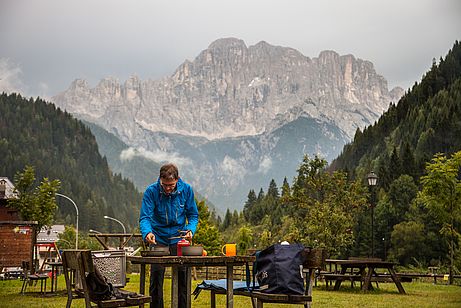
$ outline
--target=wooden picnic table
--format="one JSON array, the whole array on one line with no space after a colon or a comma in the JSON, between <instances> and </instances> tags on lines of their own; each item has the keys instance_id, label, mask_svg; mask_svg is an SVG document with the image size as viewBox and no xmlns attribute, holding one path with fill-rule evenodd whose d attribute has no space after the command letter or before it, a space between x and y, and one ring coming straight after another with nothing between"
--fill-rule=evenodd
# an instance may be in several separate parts
<instances>
[{"instance_id":1,"label":"wooden picnic table","mask_svg":"<svg viewBox=\"0 0 461 308\"><path fill-rule=\"evenodd\" d=\"M355 275L359 275L362 282L362 290L367 291L372 289L371 283L373 278L380 277L380 273L376 270L381 269L386 269L389 273L398 290L400 294L405 294L405 291L394 269L395 264L393 262L383 261L372 259L343 260L337 259L327 259L326 262L332 264L336 266L341 266L341 270L337 278L335 283L334 290L339 290L340 287L343 280L347 280L352 279ZM358 269L358 273L354 275L354 269Z\"/></svg>"},{"instance_id":2,"label":"wooden picnic table","mask_svg":"<svg viewBox=\"0 0 461 308\"><path fill-rule=\"evenodd\" d=\"M145 295L146 264L155 264L173 268L172 269L171 308L178 308L178 266L186 266L187 292L187 308L191 308L191 267L214 267L225 266L226 268L227 289L226 296L226 307L231 308L233 307L233 267L239 265L243 265L249 262L255 262L255 256L173 256L153 257L131 256L127 256L127 260L134 264L140 264L141 268L140 279L140 293Z\"/></svg>"}]
</instances>

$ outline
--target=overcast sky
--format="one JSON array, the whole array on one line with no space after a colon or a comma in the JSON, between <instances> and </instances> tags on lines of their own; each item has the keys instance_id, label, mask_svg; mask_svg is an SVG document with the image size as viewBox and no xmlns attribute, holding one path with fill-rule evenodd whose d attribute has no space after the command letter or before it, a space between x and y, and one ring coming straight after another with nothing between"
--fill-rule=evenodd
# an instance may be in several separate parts
<instances>
[{"instance_id":1,"label":"overcast sky","mask_svg":"<svg viewBox=\"0 0 461 308\"><path fill-rule=\"evenodd\" d=\"M397 85L407 89L429 69L434 58L444 57L455 41L461 39L461 0L455 0L261 0L125 0L0 0L0 90L18 90L26 95L48 97L66 89L75 78L87 79L92 87L101 79L112 75L123 82L131 75L136 75L143 79L155 79L171 74L186 59L192 60L213 41L219 38L234 37L244 40L248 47L262 40L274 45L294 48L310 58L317 57L322 50L334 50L341 55L348 54L374 63L376 71L387 79L391 88Z\"/></svg>"}]
</instances>

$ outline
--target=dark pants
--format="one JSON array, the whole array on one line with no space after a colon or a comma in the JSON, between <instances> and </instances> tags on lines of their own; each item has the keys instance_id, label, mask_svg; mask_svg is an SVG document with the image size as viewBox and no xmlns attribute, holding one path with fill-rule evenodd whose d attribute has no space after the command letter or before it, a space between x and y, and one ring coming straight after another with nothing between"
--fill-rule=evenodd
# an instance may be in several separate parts
<instances>
[{"instance_id":1,"label":"dark pants","mask_svg":"<svg viewBox=\"0 0 461 308\"><path fill-rule=\"evenodd\" d=\"M151 299L150 308L164 308L163 293L163 287L165 268L164 266L152 264L151 267L151 272L149 293L150 293ZM186 285L186 267L178 267L178 285L179 289L178 291L179 295L178 302L180 308L186 307L187 288ZM170 255L177 255L177 248L176 244L169 246L170 251Z\"/></svg>"}]
</instances>

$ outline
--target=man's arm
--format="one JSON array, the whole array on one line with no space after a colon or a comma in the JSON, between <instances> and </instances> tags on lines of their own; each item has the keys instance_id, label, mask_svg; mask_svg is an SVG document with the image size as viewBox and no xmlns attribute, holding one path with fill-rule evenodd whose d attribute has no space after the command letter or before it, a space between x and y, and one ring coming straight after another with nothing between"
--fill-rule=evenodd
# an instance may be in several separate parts
<instances>
[{"instance_id":1,"label":"man's arm","mask_svg":"<svg viewBox=\"0 0 461 308\"><path fill-rule=\"evenodd\" d=\"M190 186L187 200L186 201L186 215L188 223L186 226L186 230L190 230L192 233L192 235L195 234L198 223L198 211L195 199L193 190Z\"/></svg>"},{"instance_id":2,"label":"man's arm","mask_svg":"<svg viewBox=\"0 0 461 308\"><path fill-rule=\"evenodd\" d=\"M151 242L153 233L151 222L153 215L153 211L154 203L152 197L152 193L148 187L145 192L143 197L142 204L140 212L140 217L139 221L141 234L143 239ZM155 235L153 240L155 243ZM148 239L146 237L149 235Z\"/></svg>"}]
</instances>

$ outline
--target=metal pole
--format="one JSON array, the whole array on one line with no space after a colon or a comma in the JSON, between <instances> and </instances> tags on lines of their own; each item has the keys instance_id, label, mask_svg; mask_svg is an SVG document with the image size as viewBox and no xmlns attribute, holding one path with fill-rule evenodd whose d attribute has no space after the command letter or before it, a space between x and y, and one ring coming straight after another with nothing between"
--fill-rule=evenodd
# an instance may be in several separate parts
<instances>
[{"instance_id":1,"label":"metal pole","mask_svg":"<svg viewBox=\"0 0 461 308\"><path fill-rule=\"evenodd\" d=\"M374 187L376 186L378 178L375 173L372 171L367 175L368 185L370 186L371 192L371 198L370 202L371 208L371 256L374 257L374 201L375 203L374 196Z\"/></svg>"},{"instance_id":2,"label":"metal pole","mask_svg":"<svg viewBox=\"0 0 461 308\"><path fill-rule=\"evenodd\" d=\"M126 229L123 223L120 221L112 217L110 217L106 215L107 216L104 216L105 219L109 219L117 222L122 226L124 234L126 234Z\"/></svg>"},{"instance_id":3,"label":"metal pole","mask_svg":"<svg viewBox=\"0 0 461 308\"><path fill-rule=\"evenodd\" d=\"M75 246L77 250L78 248L78 221L79 213L78 208L76 204L72 199L65 195L58 193L57 193L54 195L62 197L68 200L74 205L76 212L76 239Z\"/></svg>"},{"instance_id":4,"label":"metal pole","mask_svg":"<svg viewBox=\"0 0 461 308\"><path fill-rule=\"evenodd\" d=\"M373 259L374 257L374 204L374 200L372 200L371 205L371 255Z\"/></svg>"}]
</instances>

